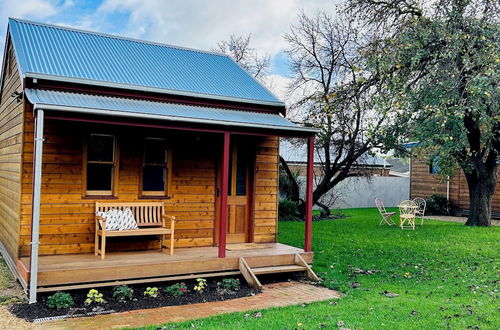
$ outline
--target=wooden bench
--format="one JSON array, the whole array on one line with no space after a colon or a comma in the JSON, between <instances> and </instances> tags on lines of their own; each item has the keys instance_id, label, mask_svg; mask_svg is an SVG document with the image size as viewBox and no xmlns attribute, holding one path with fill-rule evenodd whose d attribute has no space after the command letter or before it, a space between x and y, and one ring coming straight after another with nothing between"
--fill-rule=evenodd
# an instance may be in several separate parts
<instances>
[{"instance_id":1,"label":"wooden bench","mask_svg":"<svg viewBox=\"0 0 500 330\"><path fill-rule=\"evenodd\" d=\"M105 212L111 209L125 210L123 209L130 208L140 229L126 230L121 231L115 230L106 230L106 219L96 214L95 221L95 255L101 255L101 259L105 259L106 241L107 237L147 236L152 235L161 235L161 250L163 250L166 235L170 234L170 255L173 255L174 249L174 241L175 217L166 215L164 211L164 202L158 202L107 203L95 202L95 212ZM170 220L170 228L166 228L166 220ZM99 237L101 238L99 245Z\"/></svg>"}]
</instances>

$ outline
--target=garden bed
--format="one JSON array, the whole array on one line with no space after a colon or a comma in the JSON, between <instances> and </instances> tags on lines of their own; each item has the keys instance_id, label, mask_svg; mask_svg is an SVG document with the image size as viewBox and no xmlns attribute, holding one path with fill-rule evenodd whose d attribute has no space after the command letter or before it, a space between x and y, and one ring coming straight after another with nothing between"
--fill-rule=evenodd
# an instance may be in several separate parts
<instances>
[{"instance_id":1,"label":"garden bed","mask_svg":"<svg viewBox=\"0 0 500 330\"><path fill-rule=\"evenodd\" d=\"M131 299L121 300L113 297L113 287L99 288L98 292L102 294L107 303L99 304L95 302L89 305L84 303L90 290L82 290L66 291L72 295L74 303L72 307L64 309L53 309L48 307L48 298L55 293L47 293L39 294L37 303L33 304L24 303L14 304L9 307L10 312L16 316L31 322L46 318L57 317L63 318L68 317L74 317L91 316L103 313L111 313L176 305L181 305L225 300L254 295L260 292L250 287L249 287L243 278L239 278L240 286L238 290L232 291L222 290L218 284L223 279L207 279L205 291L199 293L194 288L197 284L196 280L188 281L184 281L187 288L186 292L179 296L174 296L166 291L166 287L174 283L161 283L138 285L132 285L133 293ZM154 286L158 288L158 297L153 297L145 296L144 293L148 287Z\"/></svg>"}]
</instances>

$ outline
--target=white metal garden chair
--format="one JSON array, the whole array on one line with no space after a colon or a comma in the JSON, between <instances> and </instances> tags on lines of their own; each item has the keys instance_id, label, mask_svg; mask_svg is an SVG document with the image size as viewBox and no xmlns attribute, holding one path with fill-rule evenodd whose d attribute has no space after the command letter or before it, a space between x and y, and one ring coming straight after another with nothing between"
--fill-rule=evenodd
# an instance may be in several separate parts
<instances>
[{"instance_id":1,"label":"white metal garden chair","mask_svg":"<svg viewBox=\"0 0 500 330\"><path fill-rule=\"evenodd\" d=\"M416 203L410 200L404 200L406 201L402 201L399 205L400 217L400 228L403 229L415 229L415 220L416 216L415 213L418 207Z\"/></svg>"},{"instance_id":2,"label":"white metal garden chair","mask_svg":"<svg viewBox=\"0 0 500 330\"><path fill-rule=\"evenodd\" d=\"M378 225L387 224L391 226L391 225L395 225L395 223L392 218L392 216L394 216L396 212L387 212L384 205L383 201L379 198L376 198L375 201L376 206L382 218L380 224Z\"/></svg>"},{"instance_id":3,"label":"white metal garden chair","mask_svg":"<svg viewBox=\"0 0 500 330\"><path fill-rule=\"evenodd\" d=\"M419 197L412 200L414 201L417 206L417 207L415 214L417 218L418 216L421 220L421 225L423 225L426 207L426 202L424 198L421 198Z\"/></svg>"}]
</instances>

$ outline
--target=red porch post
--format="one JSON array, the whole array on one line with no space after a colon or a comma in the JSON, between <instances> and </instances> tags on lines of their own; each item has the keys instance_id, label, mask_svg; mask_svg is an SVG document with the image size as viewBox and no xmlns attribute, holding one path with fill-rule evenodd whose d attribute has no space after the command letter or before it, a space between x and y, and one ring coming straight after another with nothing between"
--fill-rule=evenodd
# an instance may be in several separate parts
<instances>
[{"instance_id":1,"label":"red porch post","mask_svg":"<svg viewBox=\"0 0 500 330\"><path fill-rule=\"evenodd\" d=\"M305 224L305 241L304 248L305 252L312 252L312 217L313 195L313 182L314 160L314 136L308 138L308 145L307 168L306 196Z\"/></svg>"},{"instance_id":2,"label":"red porch post","mask_svg":"<svg viewBox=\"0 0 500 330\"><path fill-rule=\"evenodd\" d=\"M225 258L226 252L226 243L227 221L227 200L228 190L229 168L230 137L230 133L224 131L224 137L221 170L222 168L221 179L220 195L219 230L219 243L218 258Z\"/></svg>"}]
</instances>

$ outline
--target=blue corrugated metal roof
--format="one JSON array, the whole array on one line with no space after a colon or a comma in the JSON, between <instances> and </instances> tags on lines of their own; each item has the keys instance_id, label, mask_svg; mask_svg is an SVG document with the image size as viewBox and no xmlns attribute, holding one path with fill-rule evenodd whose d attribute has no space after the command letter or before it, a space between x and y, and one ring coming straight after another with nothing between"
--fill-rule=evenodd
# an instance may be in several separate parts
<instances>
[{"instance_id":1,"label":"blue corrugated metal roof","mask_svg":"<svg viewBox=\"0 0 500 330\"><path fill-rule=\"evenodd\" d=\"M148 90L175 94L283 106L283 103L251 76L229 57L223 54L195 50L91 32L15 19L10 18L9 23L9 30L19 64L21 73L25 76L37 77L42 75L51 79L87 82L125 88L140 87Z\"/></svg>"},{"instance_id":2,"label":"blue corrugated metal roof","mask_svg":"<svg viewBox=\"0 0 500 330\"><path fill-rule=\"evenodd\" d=\"M174 121L221 125L228 126L239 126L278 130L307 132L311 133L316 131L310 128L305 128L290 122L285 118L277 114L234 110L223 108L216 108L134 99L66 92L34 89L25 89L26 96L30 102L40 109L60 111L77 111L87 113L93 113L122 116L161 119Z\"/></svg>"}]
</instances>

